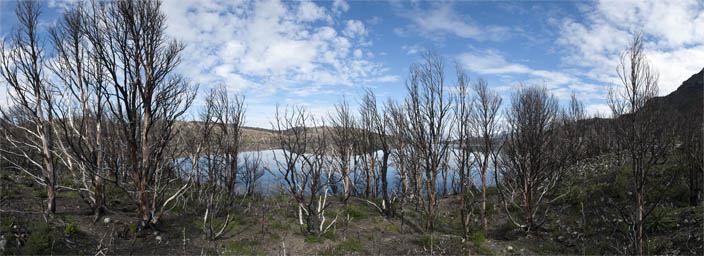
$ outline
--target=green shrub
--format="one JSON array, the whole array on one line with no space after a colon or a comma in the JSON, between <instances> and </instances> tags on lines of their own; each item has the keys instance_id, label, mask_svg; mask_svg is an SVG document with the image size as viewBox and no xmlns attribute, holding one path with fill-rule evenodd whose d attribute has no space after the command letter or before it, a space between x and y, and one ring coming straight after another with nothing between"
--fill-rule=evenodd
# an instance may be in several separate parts
<instances>
[{"instance_id":1,"label":"green shrub","mask_svg":"<svg viewBox=\"0 0 704 256\"><path fill-rule=\"evenodd\" d=\"M471 235L470 239L473 243L480 244L487 241L487 239L484 234L480 232L476 232Z\"/></svg>"},{"instance_id":2,"label":"green shrub","mask_svg":"<svg viewBox=\"0 0 704 256\"><path fill-rule=\"evenodd\" d=\"M389 232L393 232L400 233L400 228L394 224L393 223L389 223L387 224L382 226L382 230Z\"/></svg>"},{"instance_id":3,"label":"green shrub","mask_svg":"<svg viewBox=\"0 0 704 256\"><path fill-rule=\"evenodd\" d=\"M8 200L13 198L15 194L15 191L5 188L3 188L1 192L0 190L0 200Z\"/></svg>"},{"instance_id":4,"label":"green shrub","mask_svg":"<svg viewBox=\"0 0 704 256\"><path fill-rule=\"evenodd\" d=\"M676 229L676 226L678 221L677 212L676 210L660 208L657 208L653 210L651 217L648 218L649 222L646 222L646 229L651 231L661 233L659 232L664 232Z\"/></svg>"},{"instance_id":5,"label":"green shrub","mask_svg":"<svg viewBox=\"0 0 704 256\"><path fill-rule=\"evenodd\" d=\"M479 255L492 255L495 253L489 249L481 245L477 245L475 248L477 251Z\"/></svg>"},{"instance_id":6,"label":"green shrub","mask_svg":"<svg viewBox=\"0 0 704 256\"><path fill-rule=\"evenodd\" d=\"M27 237L25 245L21 249L21 254L30 255L43 255L50 254L51 245L52 237L51 237L49 225L45 222L39 221L32 227L30 231L30 235Z\"/></svg>"},{"instance_id":7,"label":"green shrub","mask_svg":"<svg viewBox=\"0 0 704 256\"><path fill-rule=\"evenodd\" d=\"M59 196L62 197L76 199L80 197L80 195L75 191L69 191L65 192L59 193Z\"/></svg>"},{"instance_id":8,"label":"green shrub","mask_svg":"<svg viewBox=\"0 0 704 256\"><path fill-rule=\"evenodd\" d=\"M247 244L239 241L233 241L224 246L227 250L226 255L263 255L264 253L263 251L250 248L251 243Z\"/></svg>"},{"instance_id":9,"label":"green shrub","mask_svg":"<svg viewBox=\"0 0 704 256\"><path fill-rule=\"evenodd\" d=\"M318 237L311 235L309 235L305 237L304 241L307 243L321 243L323 242L323 238L322 237Z\"/></svg>"},{"instance_id":10,"label":"green shrub","mask_svg":"<svg viewBox=\"0 0 704 256\"><path fill-rule=\"evenodd\" d=\"M35 197L40 198L47 198L47 196L46 191L40 190L36 190L33 192Z\"/></svg>"},{"instance_id":11,"label":"green shrub","mask_svg":"<svg viewBox=\"0 0 704 256\"><path fill-rule=\"evenodd\" d=\"M269 235L272 240L280 240L281 238L281 236L279 234L275 233L270 233Z\"/></svg>"},{"instance_id":12,"label":"green shrub","mask_svg":"<svg viewBox=\"0 0 704 256\"><path fill-rule=\"evenodd\" d=\"M135 223L131 223L131 225L130 223L128 227L131 234L132 232L133 234L136 233L137 229L137 225Z\"/></svg>"},{"instance_id":13,"label":"green shrub","mask_svg":"<svg viewBox=\"0 0 704 256\"><path fill-rule=\"evenodd\" d=\"M338 250L344 251L355 252L359 252L363 251L364 247L360 241L351 239L348 239L348 240L341 242L337 247Z\"/></svg>"},{"instance_id":14,"label":"green shrub","mask_svg":"<svg viewBox=\"0 0 704 256\"><path fill-rule=\"evenodd\" d=\"M106 185L105 183L105 188L104 193L106 198L114 198L120 195L127 195L127 193L115 185L111 183L107 183Z\"/></svg>"},{"instance_id":15,"label":"green shrub","mask_svg":"<svg viewBox=\"0 0 704 256\"><path fill-rule=\"evenodd\" d=\"M487 186L486 189L486 193L487 197L493 195L498 195L499 193L498 188L495 186Z\"/></svg>"},{"instance_id":16,"label":"green shrub","mask_svg":"<svg viewBox=\"0 0 704 256\"><path fill-rule=\"evenodd\" d=\"M272 224L272 228L279 230L281 230L286 231L290 229L290 225L288 224L283 224L279 221L280 222L275 222Z\"/></svg>"},{"instance_id":17,"label":"green shrub","mask_svg":"<svg viewBox=\"0 0 704 256\"><path fill-rule=\"evenodd\" d=\"M486 204L486 217L491 216L497 213L497 210L495 208L494 202L490 201L487 201Z\"/></svg>"},{"instance_id":18,"label":"green shrub","mask_svg":"<svg viewBox=\"0 0 704 256\"><path fill-rule=\"evenodd\" d=\"M343 212L344 216L345 217L349 216L350 218L355 219L365 219L368 217L367 213L360 209L352 206L350 205L349 205L345 207Z\"/></svg>"},{"instance_id":19,"label":"green shrub","mask_svg":"<svg viewBox=\"0 0 704 256\"><path fill-rule=\"evenodd\" d=\"M9 216L4 216L0 217L0 229L3 231L8 231L12 229L12 225L15 223L15 218L12 216L11 216L7 215Z\"/></svg>"},{"instance_id":20,"label":"green shrub","mask_svg":"<svg viewBox=\"0 0 704 256\"><path fill-rule=\"evenodd\" d=\"M231 219L226 228L226 230L231 230L229 231L236 232L240 227L240 223L237 219L236 217L230 216ZM212 223L214 229L220 229L227 219L226 216L222 216L224 217L216 217L212 219ZM202 230L203 224L203 217L196 217L192 219L194 227L198 230ZM206 221L206 229L211 222L209 219L207 223Z\"/></svg>"},{"instance_id":21,"label":"green shrub","mask_svg":"<svg viewBox=\"0 0 704 256\"><path fill-rule=\"evenodd\" d=\"M65 228L64 230L64 234L67 236L71 236L79 232L80 230L78 226L73 223L68 223Z\"/></svg>"},{"instance_id":22,"label":"green shrub","mask_svg":"<svg viewBox=\"0 0 704 256\"><path fill-rule=\"evenodd\" d=\"M331 230L327 232L322 235L322 237L323 237L332 241L336 240L335 239L335 231L333 230Z\"/></svg>"},{"instance_id":23,"label":"green shrub","mask_svg":"<svg viewBox=\"0 0 704 256\"><path fill-rule=\"evenodd\" d=\"M431 248L431 247L433 243L433 239L431 235L429 234L422 234L418 239L419 244L425 248Z\"/></svg>"}]
</instances>

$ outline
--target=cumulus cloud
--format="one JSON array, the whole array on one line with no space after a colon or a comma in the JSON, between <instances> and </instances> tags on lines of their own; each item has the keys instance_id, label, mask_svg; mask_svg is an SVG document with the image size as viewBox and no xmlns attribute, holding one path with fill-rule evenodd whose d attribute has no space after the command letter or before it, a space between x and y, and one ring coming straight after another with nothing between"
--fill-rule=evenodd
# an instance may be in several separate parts
<instances>
[{"instance_id":1,"label":"cumulus cloud","mask_svg":"<svg viewBox=\"0 0 704 256\"><path fill-rule=\"evenodd\" d=\"M353 85L377 77L384 77L382 66L374 61L370 54L364 54L366 45L355 45L358 39L368 34L364 22L356 20L341 20L337 12L347 11L349 7L345 1L336 1L330 9L311 1L293 2L282 2L278 0L250 1L208 1L165 1L163 7L168 20L168 32L172 37L185 41L188 46L184 53L181 71L201 84L223 83L233 91L251 90L255 93L274 93L279 90L308 90L312 93L325 90L315 89L325 86Z\"/></svg>"},{"instance_id":2,"label":"cumulus cloud","mask_svg":"<svg viewBox=\"0 0 704 256\"><path fill-rule=\"evenodd\" d=\"M361 21L355 20L348 20L345 29L343 30L343 34L348 37L353 38L359 36L365 36L367 33L366 29L364 25Z\"/></svg>"},{"instance_id":3,"label":"cumulus cloud","mask_svg":"<svg viewBox=\"0 0 704 256\"><path fill-rule=\"evenodd\" d=\"M563 59L565 63L585 68L589 71L586 74L589 78L606 83L618 83L615 71L620 53L626 48L634 33L641 32L646 36L645 52L655 68L660 71L660 94L665 95L675 90L684 80L704 67L704 29L704 2L693 0L671 1L649 1L628 0L624 1L599 1L593 6L587 8L584 20L578 21L568 18L564 19L559 26L560 36L557 43L565 47L567 54Z\"/></svg>"},{"instance_id":4,"label":"cumulus cloud","mask_svg":"<svg viewBox=\"0 0 704 256\"><path fill-rule=\"evenodd\" d=\"M339 13L348 11L349 7L349 4L344 0L334 0L333 5L333 11Z\"/></svg>"}]
</instances>

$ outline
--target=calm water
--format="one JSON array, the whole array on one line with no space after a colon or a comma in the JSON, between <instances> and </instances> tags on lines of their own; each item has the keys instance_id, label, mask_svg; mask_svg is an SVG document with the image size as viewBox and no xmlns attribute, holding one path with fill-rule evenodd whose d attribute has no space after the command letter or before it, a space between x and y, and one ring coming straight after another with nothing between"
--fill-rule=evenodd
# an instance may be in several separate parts
<instances>
[{"instance_id":1,"label":"calm water","mask_svg":"<svg viewBox=\"0 0 704 256\"><path fill-rule=\"evenodd\" d=\"M282 181L282 176L278 170L277 159L283 163L285 150L271 150L244 152L240 153L238 163L243 166L244 160L247 156L251 160L260 157L262 162L261 168L265 167L270 171L265 171L262 177L258 180L257 187L257 192L264 194L269 194L276 191L278 186ZM396 163L393 160L393 158L389 158L389 167L387 175L388 185L390 191L398 188L400 180ZM450 194L452 190L451 185L453 178L458 183L459 177L455 170L456 163L454 154L450 154L450 161L449 159L450 170L447 176L447 189ZM494 181L491 167L487 174L487 185L493 185ZM472 175L472 179L477 185L481 184L480 176L473 170ZM440 173L437 178L437 186L438 190L442 190L442 176ZM376 165L380 166L380 162L383 155L381 151L377 151L378 160ZM190 171L190 161L184 161L184 166ZM204 168L206 165L204 156L200 163ZM238 185L238 189L243 190L245 185ZM207 176L201 176L201 180L207 180ZM351 163L351 170L354 166L354 163ZM354 174L352 174L352 180L355 179Z\"/></svg>"}]
</instances>

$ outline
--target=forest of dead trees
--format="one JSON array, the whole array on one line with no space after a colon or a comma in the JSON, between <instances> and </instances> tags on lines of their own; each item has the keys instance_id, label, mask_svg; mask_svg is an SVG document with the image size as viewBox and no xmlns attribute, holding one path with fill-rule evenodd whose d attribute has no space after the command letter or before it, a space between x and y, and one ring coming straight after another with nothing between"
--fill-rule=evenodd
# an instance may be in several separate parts
<instances>
[{"instance_id":1,"label":"forest of dead trees","mask_svg":"<svg viewBox=\"0 0 704 256\"><path fill-rule=\"evenodd\" d=\"M265 172L277 177L279 193L289 194L296 203L297 224L304 235L320 236L337 225L343 217L325 214L333 196L341 196L344 203L353 198L367 202L387 218L403 217L408 208L422 209L425 231L434 231L439 199L458 195L463 237L468 239L477 211L480 231L487 233L487 189L494 186L500 194L496 203L515 226L527 234L541 230L559 209L553 206L582 184L573 181L575 163L605 154L615 154L619 166L628 170L630 204L601 203L603 214L615 214L626 223L620 232L627 253L645 254L647 229L652 211L664 202L660 192L679 176L688 179L690 205L695 206L702 201L702 115L686 118L663 104L650 104L658 91L658 75L643 52L643 36L635 36L621 56L617 73L621 83L612 87L608 96L611 116L589 116L575 95L562 105L544 85L520 85L505 100L483 79L471 79L458 63L448 69L445 58L427 50L419 63L411 63L405 84L406 98L380 100L370 88L357 98L359 109L351 108L348 100L343 98L327 116L316 116L301 106L278 106L271 122L277 148L282 150L271 169L260 157L242 157L242 132L246 119L246 95L231 94L224 86L196 85L175 71L181 61L184 44L165 35L165 18L158 1L123 1L80 3L65 11L57 24L44 32L38 24L41 10L35 1L21 1L16 8L18 28L2 42L0 64L3 90L8 90L9 105L1 107L0 167L24 174L46 189L45 215L50 216L56 212L56 195L61 191L75 191L93 210L93 222L112 210L104 189L109 184L128 194L138 208L138 229L158 229L162 218L178 204L189 203L189 207L203 209L202 230L209 241L221 237L232 218L230 212L238 198L260 196L257 186ZM690 170L674 176L663 166L677 160ZM204 98L204 106L193 106L196 96ZM224 221L213 221L218 216L226 216Z\"/></svg>"}]
</instances>

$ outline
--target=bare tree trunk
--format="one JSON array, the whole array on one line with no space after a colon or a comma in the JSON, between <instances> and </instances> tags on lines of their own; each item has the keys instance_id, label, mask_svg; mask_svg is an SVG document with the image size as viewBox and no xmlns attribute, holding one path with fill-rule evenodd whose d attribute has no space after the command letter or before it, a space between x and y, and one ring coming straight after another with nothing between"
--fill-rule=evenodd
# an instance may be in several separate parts
<instances>
[{"instance_id":1,"label":"bare tree trunk","mask_svg":"<svg viewBox=\"0 0 704 256\"><path fill-rule=\"evenodd\" d=\"M55 193L56 175L53 162L53 156L50 150L51 146L51 138L48 136L51 134L49 126L51 121L51 117L45 124L44 122L41 126L43 136L41 137L42 143L42 151L43 155L44 167L46 172L45 176L47 179L46 183L47 185L47 214L51 214L55 213L56 209L55 200ZM40 118L44 116L43 111L41 100L39 100L37 106L37 114ZM39 90L35 90L35 94L37 98L41 98ZM48 116L51 116L50 112Z\"/></svg>"},{"instance_id":2,"label":"bare tree trunk","mask_svg":"<svg viewBox=\"0 0 704 256\"><path fill-rule=\"evenodd\" d=\"M52 98L56 95L42 70L46 67L44 51L40 44L38 25L38 20L40 13L38 3L33 1L18 2L15 11L18 21L18 28L9 38L10 46L6 45L4 39L0 46L0 74L4 80L2 85L7 85L9 104L14 105L17 110L14 114L26 120L21 123L11 119L11 113L0 106L0 112L2 116L3 134L13 148L0 148L0 152L13 154L22 158L26 162L22 163L16 159L10 159L1 154L0 156L6 159L16 168L29 175L38 183L47 187L46 214L55 213L56 174L52 141L54 103ZM31 169L37 169L41 170L41 177L33 174ZM43 159L39 160L32 159L32 155L38 155ZM23 130L18 134L12 134L16 130Z\"/></svg>"},{"instance_id":3,"label":"bare tree trunk","mask_svg":"<svg viewBox=\"0 0 704 256\"><path fill-rule=\"evenodd\" d=\"M483 231L486 236L488 233L488 228L486 212L486 170L484 170L481 175L482 185L481 189L482 195L481 214ZM488 162L488 158L486 161Z\"/></svg>"},{"instance_id":4,"label":"bare tree trunk","mask_svg":"<svg viewBox=\"0 0 704 256\"><path fill-rule=\"evenodd\" d=\"M343 174L342 172L343 179L344 198L345 203L350 196L351 194L351 186L350 169L349 164L350 166L349 158L350 152L344 155L346 160L343 161L344 168L343 166Z\"/></svg>"}]
</instances>

